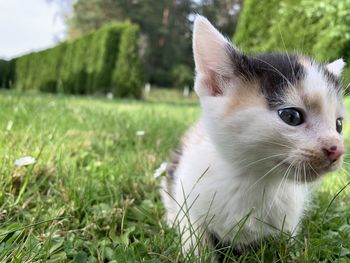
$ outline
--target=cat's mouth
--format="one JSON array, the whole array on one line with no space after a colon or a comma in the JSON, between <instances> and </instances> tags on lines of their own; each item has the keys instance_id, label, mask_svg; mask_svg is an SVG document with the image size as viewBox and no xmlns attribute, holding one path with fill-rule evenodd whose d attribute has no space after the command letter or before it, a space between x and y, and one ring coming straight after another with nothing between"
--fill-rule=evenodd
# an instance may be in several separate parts
<instances>
[{"instance_id":1,"label":"cat's mouth","mask_svg":"<svg viewBox=\"0 0 350 263\"><path fill-rule=\"evenodd\" d=\"M325 174L326 173L335 171L340 168L343 162L343 158L341 158L337 159L337 160L333 162L329 162L326 166L322 167L320 167L317 169L321 174Z\"/></svg>"},{"instance_id":2,"label":"cat's mouth","mask_svg":"<svg viewBox=\"0 0 350 263\"><path fill-rule=\"evenodd\" d=\"M326 174L337 170L341 167L343 159L344 158L340 158L334 162L326 161L321 163L319 162L314 163L309 161L292 162L290 163L284 161L283 166L288 174L288 178L302 182L312 182L320 178Z\"/></svg>"}]
</instances>

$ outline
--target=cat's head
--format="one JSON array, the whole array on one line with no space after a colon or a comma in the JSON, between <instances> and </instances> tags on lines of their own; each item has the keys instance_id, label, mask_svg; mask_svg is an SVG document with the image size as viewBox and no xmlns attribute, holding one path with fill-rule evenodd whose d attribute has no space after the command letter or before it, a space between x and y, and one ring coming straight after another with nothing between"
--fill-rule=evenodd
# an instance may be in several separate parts
<instances>
[{"instance_id":1,"label":"cat's head","mask_svg":"<svg viewBox=\"0 0 350 263\"><path fill-rule=\"evenodd\" d=\"M342 122L345 114L342 99L342 89L339 78L345 63L340 59L328 64L320 64L305 56L293 54L264 54L253 56L246 56L212 26L208 20L198 15L194 23L193 43L194 56L196 68L195 89L200 99L204 123L219 152L230 162L235 163L238 168L254 171L261 175L274 174L281 174L289 178L298 179L302 181L312 181L329 171L335 170L341 166L344 149L342 133Z\"/></svg>"}]
</instances>

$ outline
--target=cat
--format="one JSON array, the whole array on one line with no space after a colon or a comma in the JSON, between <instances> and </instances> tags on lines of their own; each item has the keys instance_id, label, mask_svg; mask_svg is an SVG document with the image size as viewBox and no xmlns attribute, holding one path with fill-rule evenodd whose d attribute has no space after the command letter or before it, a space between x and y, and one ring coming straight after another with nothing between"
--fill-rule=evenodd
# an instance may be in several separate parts
<instances>
[{"instance_id":1,"label":"cat","mask_svg":"<svg viewBox=\"0 0 350 263\"><path fill-rule=\"evenodd\" d=\"M180 233L183 253L198 253L203 245L230 244L238 249L248 246L262 239L284 232L296 233L298 229L313 187L326 173L338 169L342 163L344 148L342 133L342 125L344 114L340 76L345 64L342 58L328 64L321 64L310 58L299 54L275 53L246 56L227 39L204 17L197 15L194 23L193 36L193 49L196 73L195 78L195 90L199 98L202 112L200 119L183 137L181 144L170 159L166 175L162 182L162 200L166 209L167 222L171 226L176 226Z\"/></svg>"}]
</instances>

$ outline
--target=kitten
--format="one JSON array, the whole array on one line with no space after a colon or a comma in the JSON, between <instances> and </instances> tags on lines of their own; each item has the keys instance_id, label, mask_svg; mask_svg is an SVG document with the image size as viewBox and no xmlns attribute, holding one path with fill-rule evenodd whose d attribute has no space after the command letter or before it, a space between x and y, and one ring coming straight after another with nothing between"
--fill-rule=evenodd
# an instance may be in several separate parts
<instances>
[{"instance_id":1,"label":"kitten","mask_svg":"<svg viewBox=\"0 0 350 263\"><path fill-rule=\"evenodd\" d=\"M234 238L233 247L240 248L255 243L263 238L275 235L283 231L296 232L312 187L326 173L335 170L341 166L344 149L342 134L342 122L344 115L341 87L339 77L345 64L342 59L326 65L320 64L305 56L289 54L264 54L253 56L246 56L216 30L205 17L197 16L194 24L193 41L193 49L196 68L195 90L199 97L202 111L202 117L186 134L178 151L174 153L168 168L168 173L162 183L162 199L167 211L167 221L172 226L178 226L184 253L191 251L198 253L203 241L214 246L216 242L229 245Z\"/></svg>"}]
</instances>

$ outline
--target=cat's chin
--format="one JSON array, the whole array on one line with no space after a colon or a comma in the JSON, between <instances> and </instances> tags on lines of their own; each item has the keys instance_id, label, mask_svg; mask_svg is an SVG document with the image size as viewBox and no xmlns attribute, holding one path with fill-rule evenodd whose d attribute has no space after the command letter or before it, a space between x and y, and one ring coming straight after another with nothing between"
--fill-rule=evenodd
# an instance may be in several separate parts
<instances>
[{"instance_id":1,"label":"cat's chin","mask_svg":"<svg viewBox=\"0 0 350 263\"><path fill-rule=\"evenodd\" d=\"M306 175L305 177L304 175L300 181L300 182L311 183L316 181L325 176L326 174L336 170L337 169L331 170L327 168L322 168L324 169L319 169L311 172Z\"/></svg>"},{"instance_id":2,"label":"cat's chin","mask_svg":"<svg viewBox=\"0 0 350 263\"><path fill-rule=\"evenodd\" d=\"M289 174L292 175L288 177L290 180L297 181L301 183L310 183L318 180L328 173L333 172L341 168L342 162L342 158L341 158L335 162L326 165L322 167L316 167L309 165L305 165L300 168L295 167L291 168ZM290 165L291 164L285 163L284 165L287 169Z\"/></svg>"},{"instance_id":3,"label":"cat's chin","mask_svg":"<svg viewBox=\"0 0 350 263\"><path fill-rule=\"evenodd\" d=\"M332 172L333 172L341 168L342 163L342 159L341 159L337 160L338 161L332 163L326 167L318 169L318 173L322 175Z\"/></svg>"}]
</instances>

